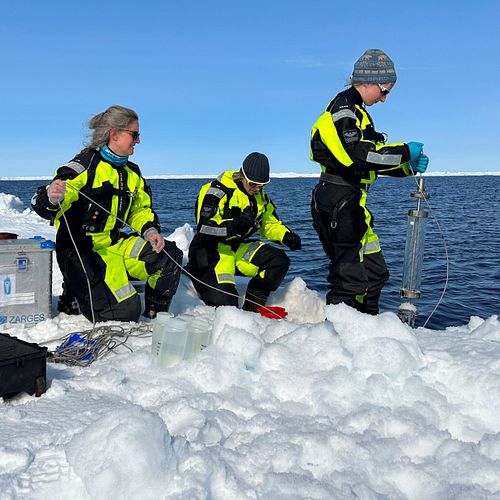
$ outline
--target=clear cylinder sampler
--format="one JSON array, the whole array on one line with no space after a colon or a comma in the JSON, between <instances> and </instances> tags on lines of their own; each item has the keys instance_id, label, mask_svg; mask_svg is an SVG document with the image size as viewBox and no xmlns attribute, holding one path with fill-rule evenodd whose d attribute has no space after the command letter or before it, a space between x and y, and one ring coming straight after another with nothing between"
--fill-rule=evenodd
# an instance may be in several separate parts
<instances>
[{"instance_id":1,"label":"clear cylinder sampler","mask_svg":"<svg viewBox=\"0 0 500 500\"><path fill-rule=\"evenodd\" d=\"M407 323L411 326L414 326L416 315L416 308L411 301L419 298L421 294L420 287L421 283L424 252L425 237L428 220L428 211L422 209L422 201L428 199L429 195L425 190L423 177L421 175L417 181L418 190L410 195L417 199L417 204L416 209L409 210L408 215L407 230L404 256L402 285L400 291L400 296L408 301L399 306L398 315L403 322Z\"/></svg>"}]
</instances>

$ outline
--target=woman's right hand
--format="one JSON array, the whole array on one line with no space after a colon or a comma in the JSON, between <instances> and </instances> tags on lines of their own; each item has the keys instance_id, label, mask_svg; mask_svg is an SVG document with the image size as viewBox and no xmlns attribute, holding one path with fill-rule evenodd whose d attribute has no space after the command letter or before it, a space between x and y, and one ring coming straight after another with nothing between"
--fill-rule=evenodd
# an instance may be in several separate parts
<instances>
[{"instance_id":1,"label":"woman's right hand","mask_svg":"<svg viewBox=\"0 0 500 500\"><path fill-rule=\"evenodd\" d=\"M51 204L56 205L63 200L66 192L66 183L59 179L55 179L49 186L47 190L47 195Z\"/></svg>"},{"instance_id":2,"label":"woman's right hand","mask_svg":"<svg viewBox=\"0 0 500 500\"><path fill-rule=\"evenodd\" d=\"M160 253L164 249L165 245L165 240L155 228L150 228L144 232L144 238L150 243L153 249L156 253Z\"/></svg>"},{"instance_id":3,"label":"woman's right hand","mask_svg":"<svg viewBox=\"0 0 500 500\"><path fill-rule=\"evenodd\" d=\"M415 170L420 156L423 152L423 143L419 142L408 142L407 144L409 149L410 157L410 166L411 166L413 170Z\"/></svg>"}]
</instances>

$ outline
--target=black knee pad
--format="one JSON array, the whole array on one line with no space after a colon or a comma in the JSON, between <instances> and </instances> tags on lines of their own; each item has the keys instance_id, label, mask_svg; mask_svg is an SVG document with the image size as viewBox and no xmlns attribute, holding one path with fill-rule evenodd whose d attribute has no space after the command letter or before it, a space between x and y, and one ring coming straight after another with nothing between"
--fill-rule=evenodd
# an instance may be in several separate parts
<instances>
[{"instance_id":1,"label":"black knee pad","mask_svg":"<svg viewBox=\"0 0 500 500\"><path fill-rule=\"evenodd\" d=\"M183 252L176 246L175 242L169 241L170 240L165 240L165 246L163 254L167 253L170 260L173 261L181 266L182 266L183 256Z\"/></svg>"},{"instance_id":2,"label":"black knee pad","mask_svg":"<svg viewBox=\"0 0 500 500\"><path fill-rule=\"evenodd\" d=\"M265 277L261 279L263 280L271 290L276 290L282 282L288 271L290 264L290 259L284 250L266 244L260 248L250 262L259 267L259 270L265 270Z\"/></svg>"},{"instance_id":3,"label":"black knee pad","mask_svg":"<svg viewBox=\"0 0 500 500\"><path fill-rule=\"evenodd\" d=\"M136 293L124 301L118 303L116 302L103 309L99 309L95 311L95 320L98 321L111 321L110 320L126 322L138 322L141 312L141 303L140 296ZM84 314L87 319L92 320L92 318L87 317L87 314Z\"/></svg>"},{"instance_id":4,"label":"black knee pad","mask_svg":"<svg viewBox=\"0 0 500 500\"><path fill-rule=\"evenodd\" d=\"M145 263L146 271L150 274L154 274L156 271L167 268L171 269L177 267L182 266L183 252L177 247L175 243L167 240L165 240L165 246L163 251L156 253L149 244L144 246L138 258Z\"/></svg>"}]
</instances>

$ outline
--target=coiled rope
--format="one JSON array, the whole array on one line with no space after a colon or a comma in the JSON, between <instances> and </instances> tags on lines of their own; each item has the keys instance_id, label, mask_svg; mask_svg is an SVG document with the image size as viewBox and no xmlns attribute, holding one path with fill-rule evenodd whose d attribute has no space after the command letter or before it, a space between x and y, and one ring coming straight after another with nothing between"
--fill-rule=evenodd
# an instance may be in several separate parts
<instances>
[{"instance_id":1,"label":"coiled rope","mask_svg":"<svg viewBox=\"0 0 500 500\"><path fill-rule=\"evenodd\" d=\"M83 367L88 366L98 359L102 359L118 348L123 346L131 352L133 350L126 344L129 338L134 337L149 337L151 334L151 329L149 324L132 325L129 329L119 325L111 326L107 325L95 326L91 329L77 332L73 332L61 338L62 343L53 351L50 352L46 361L54 363L62 363L71 366L79 366Z\"/></svg>"}]
</instances>

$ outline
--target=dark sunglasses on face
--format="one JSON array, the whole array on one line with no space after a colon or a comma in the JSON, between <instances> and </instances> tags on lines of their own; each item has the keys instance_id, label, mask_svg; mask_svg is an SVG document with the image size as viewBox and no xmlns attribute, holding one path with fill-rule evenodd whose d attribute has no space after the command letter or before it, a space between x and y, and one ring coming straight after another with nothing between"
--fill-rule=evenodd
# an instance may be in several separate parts
<instances>
[{"instance_id":1,"label":"dark sunglasses on face","mask_svg":"<svg viewBox=\"0 0 500 500\"><path fill-rule=\"evenodd\" d=\"M252 182L250 181L248 181L249 186L252 188L259 188L259 189L263 187L264 185L264 184Z\"/></svg>"},{"instance_id":2,"label":"dark sunglasses on face","mask_svg":"<svg viewBox=\"0 0 500 500\"><path fill-rule=\"evenodd\" d=\"M377 84L379 88L381 95L384 96L388 95L390 93L390 89L385 88L383 85L379 84Z\"/></svg>"},{"instance_id":3,"label":"dark sunglasses on face","mask_svg":"<svg viewBox=\"0 0 500 500\"><path fill-rule=\"evenodd\" d=\"M133 140L135 141L139 140L140 136L140 134L138 131L134 131L126 129L119 129L126 132L130 134Z\"/></svg>"}]
</instances>

